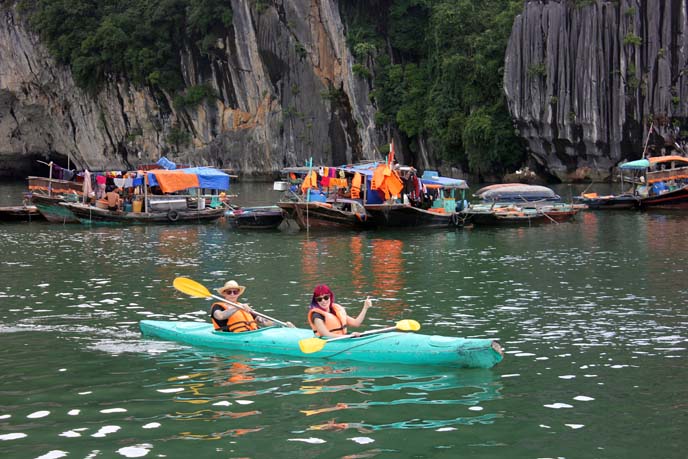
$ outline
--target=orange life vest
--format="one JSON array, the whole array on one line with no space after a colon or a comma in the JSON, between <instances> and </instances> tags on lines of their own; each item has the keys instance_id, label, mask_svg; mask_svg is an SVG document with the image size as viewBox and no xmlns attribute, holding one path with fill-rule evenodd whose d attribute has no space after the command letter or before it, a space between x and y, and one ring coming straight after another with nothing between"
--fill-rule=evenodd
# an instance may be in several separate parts
<instances>
[{"instance_id":1,"label":"orange life vest","mask_svg":"<svg viewBox=\"0 0 688 459\"><path fill-rule=\"evenodd\" d=\"M313 308L308 311L308 320L311 327L316 335L320 336L315 326L313 319L313 314L318 313L325 317L325 327L331 332L338 335L343 335L347 334L347 330L346 326L347 320L347 315L345 309L341 306L337 304L332 304L331 309L334 313L318 308Z\"/></svg>"},{"instance_id":2,"label":"orange life vest","mask_svg":"<svg viewBox=\"0 0 688 459\"><path fill-rule=\"evenodd\" d=\"M220 302L212 304L211 309L211 320L215 330L219 330L231 332L241 332L253 330L257 330L258 326L254 317L248 312L238 308L227 320L218 320L212 315L217 308L224 310L228 310L228 305Z\"/></svg>"},{"instance_id":3,"label":"orange life vest","mask_svg":"<svg viewBox=\"0 0 688 459\"><path fill-rule=\"evenodd\" d=\"M358 172L354 174L354 175L351 186L351 197L352 199L356 199L360 198L360 192L362 180L361 176Z\"/></svg>"}]
</instances>

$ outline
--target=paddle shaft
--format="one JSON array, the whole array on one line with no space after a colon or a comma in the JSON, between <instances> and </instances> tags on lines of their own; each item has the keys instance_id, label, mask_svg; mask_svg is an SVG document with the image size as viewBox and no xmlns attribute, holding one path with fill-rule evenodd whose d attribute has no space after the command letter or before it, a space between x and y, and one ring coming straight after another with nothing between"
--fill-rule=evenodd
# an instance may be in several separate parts
<instances>
[{"instance_id":1,"label":"paddle shaft","mask_svg":"<svg viewBox=\"0 0 688 459\"><path fill-rule=\"evenodd\" d=\"M289 325L284 322L280 321L262 313L255 311L251 310L250 313L260 317L264 318L280 325L284 327L289 327ZM212 294L210 294L211 297L221 301L237 308L247 311L245 307L237 303L228 300L219 296Z\"/></svg>"}]
</instances>

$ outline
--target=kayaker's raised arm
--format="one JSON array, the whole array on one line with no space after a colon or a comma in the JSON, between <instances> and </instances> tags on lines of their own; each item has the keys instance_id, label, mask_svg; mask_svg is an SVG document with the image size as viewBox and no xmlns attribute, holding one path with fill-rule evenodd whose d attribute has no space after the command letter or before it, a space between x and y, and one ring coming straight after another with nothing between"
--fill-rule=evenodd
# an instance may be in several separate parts
<instances>
[{"instance_id":1,"label":"kayaker's raised arm","mask_svg":"<svg viewBox=\"0 0 688 459\"><path fill-rule=\"evenodd\" d=\"M365 318L367 311L372 305L372 301L368 295L364 301L363 306L357 317L354 319L348 316L347 325L354 327L359 327L363 322Z\"/></svg>"}]
</instances>

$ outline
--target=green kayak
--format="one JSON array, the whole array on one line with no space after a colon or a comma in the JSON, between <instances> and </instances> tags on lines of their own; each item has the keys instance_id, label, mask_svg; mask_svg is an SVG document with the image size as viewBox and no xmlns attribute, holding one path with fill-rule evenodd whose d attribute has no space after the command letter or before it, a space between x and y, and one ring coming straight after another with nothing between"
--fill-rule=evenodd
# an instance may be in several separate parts
<instances>
[{"instance_id":1,"label":"green kayak","mask_svg":"<svg viewBox=\"0 0 688 459\"><path fill-rule=\"evenodd\" d=\"M309 356L330 360L350 360L377 363L392 363L426 365L443 365L461 368L489 368L502 361L503 355L500 344L490 339L470 339L413 333L391 332L372 334L356 338L342 339L328 343L320 350L311 354L304 354L299 347L299 340L313 338L313 331L305 329L270 327L254 331L239 333L216 332L210 323L196 322L142 320L139 326L144 336L179 342L191 345L218 349L283 355L302 358Z\"/></svg>"}]
</instances>

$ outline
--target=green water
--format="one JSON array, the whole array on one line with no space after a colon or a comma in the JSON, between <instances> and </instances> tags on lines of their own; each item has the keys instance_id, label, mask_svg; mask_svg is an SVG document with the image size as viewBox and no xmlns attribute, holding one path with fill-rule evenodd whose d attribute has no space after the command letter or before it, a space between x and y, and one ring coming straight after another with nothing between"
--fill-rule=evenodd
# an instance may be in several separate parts
<instances>
[{"instance_id":1,"label":"green water","mask_svg":"<svg viewBox=\"0 0 688 459\"><path fill-rule=\"evenodd\" d=\"M234 231L221 223L198 226L110 227L32 223L0 224L0 455L13 458L221 457L416 458L685 458L687 429L688 245L686 238L688 213L586 212L570 223L537 227L434 231L395 231L294 234ZM498 338L507 350L504 362L489 370L373 365L216 352L141 338L137 325L140 319L206 320L209 301L185 297L170 286L176 276L188 276L211 288L232 278L249 287L242 298L264 313L305 327L306 307L314 284L325 282L333 288L338 302L357 313L366 294L377 298L365 324L386 325L403 318L419 320L426 334ZM236 186L240 204L269 204L275 196L266 183ZM0 206L20 202L21 184L0 184Z\"/></svg>"}]
</instances>

